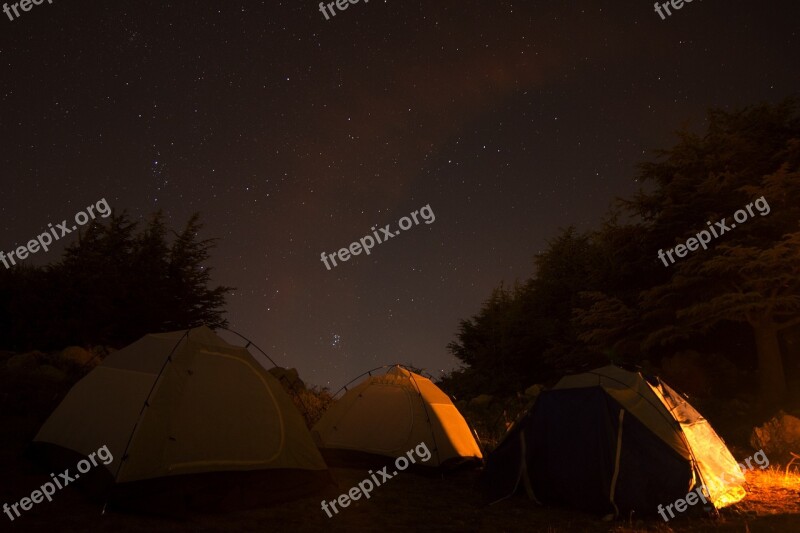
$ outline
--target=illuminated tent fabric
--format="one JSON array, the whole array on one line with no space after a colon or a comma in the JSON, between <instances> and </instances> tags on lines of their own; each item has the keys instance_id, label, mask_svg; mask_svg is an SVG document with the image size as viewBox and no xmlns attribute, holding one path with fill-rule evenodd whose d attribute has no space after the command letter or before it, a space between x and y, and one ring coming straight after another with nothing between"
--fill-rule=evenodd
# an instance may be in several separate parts
<instances>
[{"instance_id":1,"label":"illuminated tent fabric","mask_svg":"<svg viewBox=\"0 0 800 533\"><path fill-rule=\"evenodd\" d=\"M273 487L262 483L262 489L285 493L295 489L300 493L328 477L327 467L312 440L302 417L277 380L244 348L229 344L204 326L186 331L147 335L125 348L110 355L74 386L40 429L34 441L52 456L86 456L105 445L115 459L108 465L98 465L94 470L105 474L104 484L114 486L118 495L133 485L157 495L156 486L170 487L164 491L184 490L176 480L184 477L196 488L213 472L214 485L222 480L221 473L243 473L239 478L266 479L251 473L275 473L281 484ZM152 480L162 480L161 485L143 483Z\"/></svg>"},{"instance_id":2,"label":"illuminated tent fabric","mask_svg":"<svg viewBox=\"0 0 800 533\"><path fill-rule=\"evenodd\" d=\"M424 441L433 456L423 465L428 466L450 465L483 458L480 449L463 417L447 395L428 379L399 366L394 366L384 375L369 377L346 393L328 409L312 430L312 435L320 448L327 452L325 457L352 457L354 455L329 453L334 450L398 458Z\"/></svg>"},{"instance_id":3,"label":"illuminated tent fabric","mask_svg":"<svg viewBox=\"0 0 800 533\"><path fill-rule=\"evenodd\" d=\"M723 441L704 418L683 398L659 379L647 380L639 373L629 372L612 365L589 372L565 377L552 389L541 393L533 407L514 425L494 452L488 456L484 480L492 500L499 501L521 489L537 501L566 504L592 512L619 515L634 511L643 514L654 514L659 504L668 505L695 489L705 485L708 503L718 508L737 502L745 496L743 474ZM697 503L690 511L702 510L704 506Z\"/></svg>"}]
</instances>

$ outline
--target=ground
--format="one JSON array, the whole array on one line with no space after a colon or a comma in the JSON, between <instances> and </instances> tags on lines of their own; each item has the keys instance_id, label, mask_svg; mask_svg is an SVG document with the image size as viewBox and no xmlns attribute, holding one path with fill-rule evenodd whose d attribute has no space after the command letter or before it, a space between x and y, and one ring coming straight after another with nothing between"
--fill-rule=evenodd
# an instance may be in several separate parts
<instances>
[{"instance_id":1,"label":"ground","mask_svg":"<svg viewBox=\"0 0 800 533\"><path fill-rule=\"evenodd\" d=\"M278 506L221 514L199 514L180 520L108 512L104 514L101 505L92 503L82 492L69 488L56 492L52 503L40 503L12 523L5 514L0 514L0 531L118 532L315 531L350 531L555 532L587 531L592 532L725 532L800 531L800 477L793 476L791 483L784 481L783 474L777 470L748 472L749 494L741 504L722 510L720 518L696 519L676 519L667 524L660 520L603 522L599 517L566 509L542 508L522 497L516 497L492 506L486 506L477 487L477 471L464 471L445 477L428 477L409 472L402 473L374 490L370 499L357 501L330 518L321 510L320 501L324 498L331 500L368 476L365 470L336 468L332 471L339 485L317 495ZM0 417L3 433L0 449L0 469L3 473L0 485L0 502L15 502L49 479L38 466L23 456L24 447L38 426L38 421L4 413Z\"/></svg>"},{"instance_id":2,"label":"ground","mask_svg":"<svg viewBox=\"0 0 800 533\"><path fill-rule=\"evenodd\" d=\"M91 501L81 492L70 487L55 493L52 503L41 502L12 522L0 511L0 531L117 532L205 532L228 531L242 532L289 531L378 531L382 533L396 531L505 532L610 532L621 533L644 532L800 532L800 475L787 480L779 470L746 471L749 493L743 502L722 510L719 518L675 519L666 524L659 519L604 522L597 516L563 508L543 508L520 496L487 507L477 486L478 471L464 471L445 477L426 477L405 471L374 490L370 499L356 501L329 519L319 505L323 498L330 501L369 476L365 470L333 468L332 472L339 485L317 495L281 505L231 513L193 515L180 520L108 512L104 514L102 506ZM0 363L0 504L17 502L50 479L48 473L23 453L41 425L84 370L74 373L69 380L55 383L3 372ZM719 418L719 427L725 435L748 434L731 422L743 417L728 405L729 419ZM734 457L752 456L752 451L734 448Z\"/></svg>"}]
</instances>

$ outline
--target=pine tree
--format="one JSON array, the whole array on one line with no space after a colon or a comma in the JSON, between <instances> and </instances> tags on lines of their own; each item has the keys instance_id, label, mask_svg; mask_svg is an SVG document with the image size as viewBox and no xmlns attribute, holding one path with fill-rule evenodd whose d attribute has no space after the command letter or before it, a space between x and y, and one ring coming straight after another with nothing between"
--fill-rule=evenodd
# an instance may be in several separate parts
<instances>
[{"instance_id":1,"label":"pine tree","mask_svg":"<svg viewBox=\"0 0 800 533\"><path fill-rule=\"evenodd\" d=\"M651 240L655 246L669 248L708 228L706 222L725 220L731 227L734 212L762 197L771 210L767 218L757 212L710 242L708 250L699 249L667 267L667 280L642 293L642 307L645 313L675 318L673 323L664 322L645 340L645 347L664 345L709 331L726 321L748 324L752 331L756 348L761 394L766 401L779 400L787 392L779 341L780 331L800 323L800 125L792 101L775 106L762 105L731 113L713 110L709 115L708 133L702 137L683 133L678 145L662 154L662 161L644 165L642 178L657 183L656 191L641 194L630 204L649 224Z\"/></svg>"}]
</instances>

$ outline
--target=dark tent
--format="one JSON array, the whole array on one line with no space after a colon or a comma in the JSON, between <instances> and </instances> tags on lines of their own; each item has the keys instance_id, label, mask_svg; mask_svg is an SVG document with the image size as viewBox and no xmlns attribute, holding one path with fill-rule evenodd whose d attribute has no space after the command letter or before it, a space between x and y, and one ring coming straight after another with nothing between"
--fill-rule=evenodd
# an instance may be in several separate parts
<instances>
[{"instance_id":1,"label":"dark tent","mask_svg":"<svg viewBox=\"0 0 800 533\"><path fill-rule=\"evenodd\" d=\"M688 492L705 486L709 501L706 508L726 506L744 497L742 473L727 448L705 419L680 396L660 380L651 385L642 375L610 366L583 374L565 377L553 389L541 393L533 406L510 430L498 447L487 459L484 481L492 501L503 499L520 490L541 503L564 504L591 512L619 516L634 511L643 514L654 514L659 504L666 505L686 496Z\"/></svg>"}]
</instances>

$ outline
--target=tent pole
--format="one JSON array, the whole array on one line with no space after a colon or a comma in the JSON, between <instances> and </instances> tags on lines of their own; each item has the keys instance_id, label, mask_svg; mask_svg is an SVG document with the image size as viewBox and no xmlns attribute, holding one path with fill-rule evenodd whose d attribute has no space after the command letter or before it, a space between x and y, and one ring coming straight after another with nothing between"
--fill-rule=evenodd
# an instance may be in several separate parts
<instances>
[{"instance_id":1,"label":"tent pole","mask_svg":"<svg viewBox=\"0 0 800 533\"><path fill-rule=\"evenodd\" d=\"M120 463L114 476L114 484L116 484L117 480L127 458L127 454L133 438L142 418L143 413L148 406L151 397L164 372L168 363L171 362L173 354L184 339L188 337L190 329L187 329L172 349L163 364L143 404L136 422L133 427L130 434L124 450L120 458ZM102 514L104 514L108 503L108 494L106 496L103 507Z\"/></svg>"}]
</instances>

